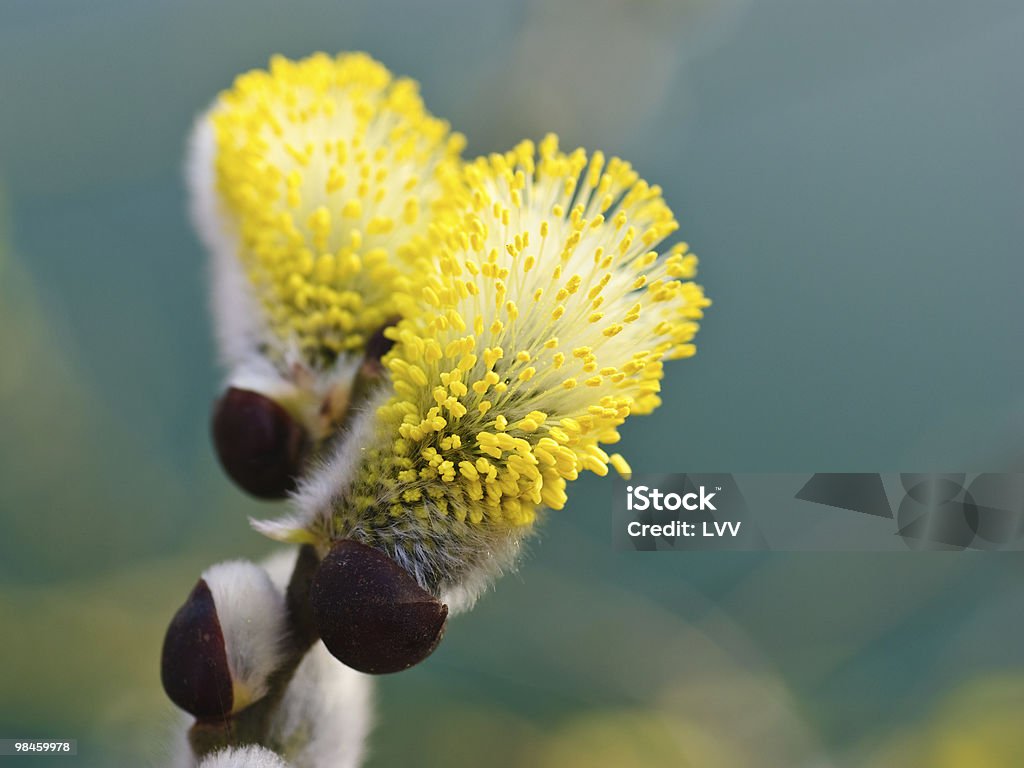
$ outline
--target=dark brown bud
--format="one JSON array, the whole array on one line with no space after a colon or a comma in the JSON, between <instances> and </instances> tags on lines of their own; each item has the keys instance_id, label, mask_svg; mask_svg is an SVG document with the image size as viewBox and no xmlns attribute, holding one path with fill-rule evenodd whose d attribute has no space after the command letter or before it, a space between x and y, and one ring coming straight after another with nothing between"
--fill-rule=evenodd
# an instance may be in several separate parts
<instances>
[{"instance_id":1,"label":"dark brown bud","mask_svg":"<svg viewBox=\"0 0 1024 768\"><path fill-rule=\"evenodd\" d=\"M391 350L395 342L385 335L385 331L394 326L398 321L397 316L380 328L369 338L365 347L363 359L354 379L348 395L347 407L351 409L353 405L362 404L381 383L385 375L385 368L381 359Z\"/></svg>"},{"instance_id":2,"label":"dark brown bud","mask_svg":"<svg viewBox=\"0 0 1024 768\"><path fill-rule=\"evenodd\" d=\"M419 663L432 653L442 639L449 609L421 587L412 576L383 552L352 540L341 540L335 544L320 565L313 579L310 596L314 622L327 649L347 666L362 672L376 674L398 672Z\"/></svg>"},{"instance_id":3,"label":"dark brown bud","mask_svg":"<svg viewBox=\"0 0 1024 768\"><path fill-rule=\"evenodd\" d=\"M233 709L233 687L223 635L212 594L205 580L200 579L184 604L173 617L164 639L161 663L161 677L163 686L169 698L178 706L201 720L226 718Z\"/></svg>"},{"instance_id":4,"label":"dark brown bud","mask_svg":"<svg viewBox=\"0 0 1024 768\"><path fill-rule=\"evenodd\" d=\"M366 362L380 362L381 358L390 351L394 344L394 340L384 335L384 332L398 323L398 317L392 317L385 326L381 326L367 342L367 347L363 357Z\"/></svg>"},{"instance_id":5,"label":"dark brown bud","mask_svg":"<svg viewBox=\"0 0 1024 768\"><path fill-rule=\"evenodd\" d=\"M235 483L253 496L269 499L283 498L295 488L296 481L308 443L307 434L303 428L283 407L262 394L232 387L216 402L212 422L212 434L215 448L222 467Z\"/></svg>"}]
</instances>

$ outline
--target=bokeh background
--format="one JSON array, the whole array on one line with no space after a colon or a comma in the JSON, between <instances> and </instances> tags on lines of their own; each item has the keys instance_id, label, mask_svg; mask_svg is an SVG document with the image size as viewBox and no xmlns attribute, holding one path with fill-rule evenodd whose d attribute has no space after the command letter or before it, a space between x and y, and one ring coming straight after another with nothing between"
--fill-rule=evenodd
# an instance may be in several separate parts
<instances>
[{"instance_id":1,"label":"bokeh background","mask_svg":"<svg viewBox=\"0 0 1024 768\"><path fill-rule=\"evenodd\" d=\"M622 447L635 467L650 471L971 471L1021 468L1024 463L1024 257L1023 6L1016 0L773 0L615 0L272 2L3 0L0 20L0 737L79 738L78 766L158 766L173 713L159 686L157 663L162 631L203 567L227 556L262 556L270 546L247 528L246 518L275 512L235 490L218 471L207 437L208 408L219 384L210 341L203 254L185 219L180 162L192 117L238 73L280 53L366 49L397 72L419 78L429 107L468 135L470 155L557 130L565 143L621 154L663 188L702 264L701 278L713 300L694 360L674 364L658 416L629 423ZM552 516L521 569L452 626L438 653L419 668L382 680L370 766L720 766L896 767L1024 766L1024 565L1019 554L910 552L894 554L717 553L629 554L612 551L607 479L576 482L568 509Z\"/></svg>"}]
</instances>

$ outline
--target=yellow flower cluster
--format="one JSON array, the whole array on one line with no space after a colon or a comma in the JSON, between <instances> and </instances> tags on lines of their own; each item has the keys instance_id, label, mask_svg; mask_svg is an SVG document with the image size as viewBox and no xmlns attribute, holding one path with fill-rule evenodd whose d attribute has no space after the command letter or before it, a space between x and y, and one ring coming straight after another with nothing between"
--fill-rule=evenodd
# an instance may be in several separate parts
<instances>
[{"instance_id":1,"label":"yellow flower cluster","mask_svg":"<svg viewBox=\"0 0 1024 768\"><path fill-rule=\"evenodd\" d=\"M271 330L284 346L294 345L314 364L327 365L340 353L361 350L368 337L395 314L394 292L407 287L408 267L401 264L407 249L424 231L443 193L442 178L456 167L464 139L426 111L414 80L394 78L384 66L364 54L316 55L298 62L275 56L268 70L255 70L239 76L231 89L221 94L211 114L216 140L216 182L221 201L240 241L240 257L265 313Z\"/></svg>"},{"instance_id":2,"label":"yellow flower cluster","mask_svg":"<svg viewBox=\"0 0 1024 768\"><path fill-rule=\"evenodd\" d=\"M319 55L297 62L275 57L268 70L243 74L212 109L218 194L239 239L240 259L281 349L297 348L313 366L329 367L340 354L358 353L375 330L399 317L386 334L397 343L384 359L391 383L350 447L356 464L326 483L331 487L330 509L316 508L299 529L274 535L354 538L386 549L427 584L456 583L460 574L527 530L541 507L560 509L566 502L566 484L582 472L630 471L624 459L602 448L619 440L618 428L630 414L646 414L657 408L664 361L694 355L693 339L708 299L693 281L698 261L683 242L659 252L659 245L679 227L658 187L647 184L627 162L598 153L562 152L554 135L463 164L462 137L425 110L414 81L395 78L366 54Z\"/></svg>"},{"instance_id":3,"label":"yellow flower cluster","mask_svg":"<svg viewBox=\"0 0 1024 768\"><path fill-rule=\"evenodd\" d=\"M376 439L365 446L362 467L353 486L339 497L332 529L349 531L357 520L404 529L417 521L433 529L450 519L452 530L509 530L532 524L538 507L560 508L566 503L566 486L582 469L605 475L609 465L628 473L626 462L599 447L619 440L618 428L630 413L648 413L658 406L664 359L687 357L696 352L692 342L708 300L692 280L698 260L681 243L662 256L654 248L678 227L658 188L643 181L626 161L580 150L563 154L554 135L535 146L531 141L465 165L449 189L443 213L415 248L417 282L397 304L404 320L387 332L397 343L384 361L392 375L394 394L377 412Z\"/></svg>"}]
</instances>

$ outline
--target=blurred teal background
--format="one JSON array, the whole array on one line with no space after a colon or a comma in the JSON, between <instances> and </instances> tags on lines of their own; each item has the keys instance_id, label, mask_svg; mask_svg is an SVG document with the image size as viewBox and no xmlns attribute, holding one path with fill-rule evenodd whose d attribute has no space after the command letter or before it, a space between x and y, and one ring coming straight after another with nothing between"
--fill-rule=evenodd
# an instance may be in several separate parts
<instances>
[{"instance_id":1,"label":"blurred teal background","mask_svg":"<svg viewBox=\"0 0 1024 768\"><path fill-rule=\"evenodd\" d=\"M168 2L6 0L0 7L0 686L0 737L79 738L78 766L157 765L174 715L159 686L157 664L162 631L203 567L219 559L270 551L245 520L274 510L244 497L219 473L206 436L209 405L218 388L207 314L203 254L185 219L180 164L191 120L235 75L279 53L366 49L396 72L420 79L428 106L468 135L470 155L556 130L564 141L623 155L663 189L701 263L701 279L715 302L698 339L698 357L672 365L662 410L626 425L622 450L644 471L965 471L1019 469L1024 461L1024 304L1023 7L1016 1L631 0L496 2ZM894 555L759 553L622 554L611 551L607 480L589 477L575 484L568 509L552 516L520 570L453 625L428 664L382 681L370 766L1024 766L1024 564L1018 555L908 552Z\"/></svg>"}]
</instances>

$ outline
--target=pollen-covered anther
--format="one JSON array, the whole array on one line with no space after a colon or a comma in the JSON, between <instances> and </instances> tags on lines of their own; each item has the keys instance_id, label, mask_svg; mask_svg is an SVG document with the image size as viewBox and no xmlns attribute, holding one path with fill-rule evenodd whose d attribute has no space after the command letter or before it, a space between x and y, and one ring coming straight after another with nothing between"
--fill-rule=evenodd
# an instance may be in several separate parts
<instances>
[{"instance_id":1,"label":"pollen-covered anther","mask_svg":"<svg viewBox=\"0 0 1024 768\"><path fill-rule=\"evenodd\" d=\"M536 145L525 141L510 152L478 159L466 167L447 205L452 214L435 224L417 250L423 281L405 300L414 308L395 330L396 346L386 359L396 394L378 410L379 430L400 437L406 450L399 464L383 450L368 450L367 461L374 461L372 486L357 478L352 497L391 496L396 500L395 515L465 521L495 531L529 527L539 506L563 507L566 485L584 469L604 476L610 465L621 472L628 466L620 456L609 457L598 445L619 440L618 428L629 415L648 413L657 407L664 360L692 355L697 323L709 302L691 279L697 263L684 244L674 246L663 259L654 248L678 227L658 188L642 181L628 163L599 154L561 153L553 136ZM338 504L338 529L345 529L347 510Z\"/></svg>"},{"instance_id":2,"label":"pollen-covered anther","mask_svg":"<svg viewBox=\"0 0 1024 768\"><path fill-rule=\"evenodd\" d=\"M422 237L444 195L446 180L455 170L464 139L426 111L414 81L395 77L382 65L365 54L317 55L296 62L275 56L267 70L254 70L238 77L232 87L220 95L209 115L215 137L215 186L238 237L240 259L280 350L295 345L314 363L328 363L339 354L361 350L372 333L397 312L395 293L408 287L408 257L415 240Z\"/></svg>"}]
</instances>

